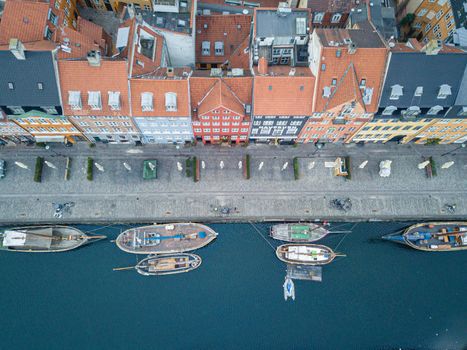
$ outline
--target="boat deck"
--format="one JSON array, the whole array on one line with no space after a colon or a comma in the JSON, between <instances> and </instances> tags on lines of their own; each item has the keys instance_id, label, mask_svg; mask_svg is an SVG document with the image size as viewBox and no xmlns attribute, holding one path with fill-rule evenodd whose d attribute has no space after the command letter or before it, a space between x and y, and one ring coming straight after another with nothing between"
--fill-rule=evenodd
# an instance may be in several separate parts
<instances>
[{"instance_id":1,"label":"boat deck","mask_svg":"<svg viewBox=\"0 0 467 350\"><path fill-rule=\"evenodd\" d=\"M446 250L467 249L467 222L457 222L455 223L422 223L408 228L404 233L404 238L407 244L417 249L428 250Z\"/></svg>"}]
</instances>

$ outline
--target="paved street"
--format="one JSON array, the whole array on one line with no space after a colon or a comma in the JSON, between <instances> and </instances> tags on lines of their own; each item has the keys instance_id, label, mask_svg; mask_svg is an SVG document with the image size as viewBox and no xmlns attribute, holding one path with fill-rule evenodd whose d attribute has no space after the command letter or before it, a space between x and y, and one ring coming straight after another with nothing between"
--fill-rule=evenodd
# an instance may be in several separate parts
<instances>
[{"instance_id":1,"label":"paved street","mask_svg":"<svg viewBox=\"0 0 467 350\"><path fill-rule=\"evenodd\" d=\"M319 151L313 145L285 146L254 145L246 147L198 146L194 147L154 146L135 147L111 145L98 145L94 149L82 144L68 148L55 144L48 151L42 148L21 146L0 148L0 159L7 160L7 176L0 180L0 223L47 222L79 223L90 222L156 222L186 220L199 221L291 220L327 219L332 220L393 220L467 218L467 150L456 145L421 146L409 145L327 145ZM177 162L185 166L186 157L194 155L204 162L205 168L201 170L201 181L196 183L177 169ZM332 169L325 167L325 162L333 162L337 156L351 156L351 180L333 176ZM142 180L142 163L144 159L158 159L158 180ZM428 179L424 171L417 168L423 156L433 156L436 163L438 176ZM52 169L45 165L41 184L33 181L35 158L40 155L59 169ZM53 203L63 203L73 201L76 205L60 219L53 217ZM97 163L103 166L104 173L94 167L94 181L87 181L85 168L87 156L92 156ZM238 164L246 153L251 155L251 180L244 179ZM337 198L350 198L352 206L347 212L331 207L330 201ZM378 174L380 160L393 160L391 177L381 178ZM72 156L72 167L70 181L64 181L65 156ZM301 179L294 180L292 161L294 157L299 157ZM449 169L441 169L441 165L449 161L455 161ZM15 160L26 164L30 169L23 169L14 164ZM455 204L455 212L446 211L445 204ZM369 162L363 170L358 167L365 159ZM230 208L230 214L222 214L222 208ZM124 161L132 167L130 172L123 165ZM225 165L221 170L220 161ZM283 170L286 161L289 165Z\"/></svg>"}]
</instances>

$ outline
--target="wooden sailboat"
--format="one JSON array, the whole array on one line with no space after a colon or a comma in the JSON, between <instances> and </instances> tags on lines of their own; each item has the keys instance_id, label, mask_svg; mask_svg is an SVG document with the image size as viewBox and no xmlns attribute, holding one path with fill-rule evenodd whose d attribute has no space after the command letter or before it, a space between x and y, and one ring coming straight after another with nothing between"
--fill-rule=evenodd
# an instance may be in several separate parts
<instances>
[{"instance_id":1,"label":"wooden sailboat","mask_svg":"<svg viewBox=\"0 0 467 350\"><path fill-rule=\"evenodd\" d=\"M70 226L50 225L52 226L37 226L21 227L5 229L0 232L0 250L20 252L61 252L75 249L86 244L92 240L95 241L105 239L107 236L90 236L78 229Z\"/></svg>"},{"instance_id":2,"label":"wooden sailboat","mask_svg":"<svg viewBox=\"0 0 467 350\"><path fill-rule=\"evenodd\" d=\"M391 234L381 237L384 239L407 245L412 248L424 251L450 251L467 250L467 222L463 221L464 222L432 222L415 224L407 228L402 234L398 233Z\"/></svg>"},{"instance_id":3,"label":"wooden sailboat","mask_svg":"<svg viewBox=\"0 0 467 350\"><path fill-rule=\"evenodd\" d=\"M335 257L339 255L335 253L332 249L328 247L323 245L311 244L285 244L280 246L276 250L276 254L279 259L284 262L292 264L307 265L324 265L329 263L334 260Z\"/></svg>"},{"instance_id":4,"label":"wooden sailboat","mask_svg":"<svg viewBox=\"0 0 467 350\"><path fill-rule=\"evenodd\" d=\"M174 224L156 225L139 227L126 230L117 237L116 244L122 250L129 253L140 254L160 254L177 253L189 251L201 248L208 244L217 237L217 233L209 227L201 224L193 223L172 223Z\"/></svg>"},{"instance_id":5,"label":"wooden sailboat","mask_svg":"<svg viewBox=\"0 0 467 350\"><path fill-rule=\"evenodd\" d=\"M270 236L275 239L288 242L295 243L303 243L312 242L316 241L325 237L329 232L326 228L320 225L313 223L287 223L283 224L277 224L272 226L270 230Z\"/></svg>"},{"instance_id":6,"label":"wooden sailboat","mask_svg":"<svg viewBox=\"0 0 467 350\"><path fill-rule=\"evenodd\" d=\"M135 266L120 268L115 268L113 271L135 269L139 273L146 276L157 275L167 275L188 272L197 268L201 265L202 261L201 257L197 255L188 253L176 253L174 254L152 255L142 260Z\"/></svg>"}]
</instances>

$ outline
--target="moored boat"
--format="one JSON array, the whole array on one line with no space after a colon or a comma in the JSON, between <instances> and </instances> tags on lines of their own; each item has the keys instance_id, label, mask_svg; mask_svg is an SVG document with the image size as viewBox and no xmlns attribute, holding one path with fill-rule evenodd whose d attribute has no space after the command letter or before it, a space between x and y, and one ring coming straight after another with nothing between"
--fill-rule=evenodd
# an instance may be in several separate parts
<instances>
[{"instance_id":1,"label":"moored boat","mask_svg":"<svg viewBox=\"0 0 467 350\"><path fill-rule=\"evenodd\" d=\"M173 223L171 224L166 224L146 226L134 228L125 231L118 236L116 242L117 246L122 250L129 253L140 254L159 254L178 253L195 250L205 246L217 237L217 233L207 226L195 223Z\"/></svg>"},{"instance_id":2,"label":"moored boat","mask_svg":"<svg viewBox=\"0 0 467 350\"><path fill-rule=\"evenodd\" d=\"M407 245L412 248L425 251L454 251L467 249L467 222L428 222L413 225L404 230L403 233L396 233L387 235L382 237L384 239Z\"/></svg>"},{"instance_id":3,"label":"moored boat","mask_svg":"<svg viewBox=\"0 0 467 350\"><path fill-rule=\"evenodd\" d=\"M280 246L276 250L276 254L279 259L284 262L292 264L309 265L324 265L330 263L337 255L332 249L323 245L311 244L285 244Z\"/></svg>"},{"instance_id":4,"label":"moored boat","mask_svg":"<svg viewBox=\"0 0 467 350\"><path fill-rule=\"evenodd\" d=\"M292 279L288 277L286 277L283 285L284 293L284 300L288 301L288 298L292 298L292 300L295 300L295 288L294 283Z\"/></svg>"},{"instance_id":5,"label":"moored boat","mask_svg":"<svg viewBox=\"0 0 467 350\"><path fill-rule=\"evenodd\" d=\"M0 231L0 249L3 250L21 252L61 252L75 249L87 243L91 240L96 240L105 239L105 236L89 236L80 230L76 228L68 226L53 225L51 226L35 226L11 228Z\"/></svg>"},{"instance_id":6,"label":"moored boat","mask_svg":"<svg viewBox=\"0 0 467 350\"><path fill-rule=\"evenodd\" d=\"M200 256L188 253L177 253L173 254L150 256L140 261L135 267L138 273L146 276L155 275L164 275L188 272L197 268L201 265L202 260Z\"/></svg>"},{"instance_id":7,"label":"moored boat","mask_svg":"<svg viewBox=\"0 0 467 350\"><path fill-rule=\"evenodd\" d=\"M288 242L296 243L300 243L313 242L318 240L326 236L330 232L321 225L313 223L286 223L284 224L277 224L272 226L270 230L270 236L275 239Z\"/></svg>"}]
</instances>

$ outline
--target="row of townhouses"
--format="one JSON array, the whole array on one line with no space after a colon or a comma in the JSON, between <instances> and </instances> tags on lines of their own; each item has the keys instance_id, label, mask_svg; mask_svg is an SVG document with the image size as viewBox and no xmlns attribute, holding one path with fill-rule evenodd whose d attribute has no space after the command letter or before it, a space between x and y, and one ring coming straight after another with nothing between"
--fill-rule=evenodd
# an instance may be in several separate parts
<instances>
[{"instance_id":1,"label":"row of townhouses","mask_svg":"<svg viewBox=\"0 0 467 350\"><path fill-rule=\"evenodd\" d=\"M348 1L339 16L323 3L320 9L313 9L314 1L280 3L276 6L245 10L245 4L230 3L224 7L206 2L200 13L195 2L187 5L193 10L187 15L185 6L177 2L179 21L186 15L191 27L186 33L185 22L175 29L159 19L174 14L160 4L153 17L142 11L130 4L113 40L100 26L72 13L57 0L51 3L14 0L7 0L0 25L0 143L43 142L99 142L117 144L187 143L197 141L205 143L229 143L262 142L266 143L369 142L463 143L467 141L467 54L459 46L448 45L438 39L397 41L396 8L363 1Z\"/></svg>"}]
</instances>

